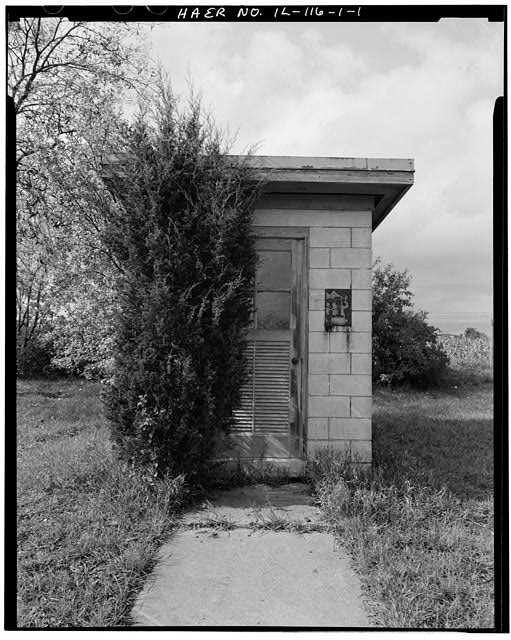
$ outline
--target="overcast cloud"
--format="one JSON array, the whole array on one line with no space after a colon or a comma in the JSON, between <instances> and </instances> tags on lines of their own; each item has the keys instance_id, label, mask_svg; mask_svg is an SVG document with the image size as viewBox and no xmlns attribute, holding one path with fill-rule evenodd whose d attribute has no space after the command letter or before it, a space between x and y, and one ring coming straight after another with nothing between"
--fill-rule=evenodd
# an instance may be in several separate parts
<instances>
[{"instance_id":1,"label":"overcast cloud","mask_svg":"<svg viewBox=\"0 0 511 640\"><path fill-rule=\"evenodd\" d=\"M188 73L220 126L238 133L234 153L257 143L259 154L270 155L389 157L415 158L415 184L373 236L373 252L400 269L409 268L417 306L433 314L459 311L492 313L492 114L495 100L503 91L503 24L457 19L438 23L324 24L294 23L239 24L169 23L155 26L150 37L154 53L168 71L176 92L187 96L186 80Z\"/></svg>"}]
</instances>

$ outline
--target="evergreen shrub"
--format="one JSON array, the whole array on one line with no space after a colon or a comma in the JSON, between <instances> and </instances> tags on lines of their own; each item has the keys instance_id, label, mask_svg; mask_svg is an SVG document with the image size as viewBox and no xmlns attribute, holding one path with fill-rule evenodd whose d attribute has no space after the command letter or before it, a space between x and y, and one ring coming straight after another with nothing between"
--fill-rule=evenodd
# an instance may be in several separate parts
<instances>
[{"instance_id":1,"label":"evergreen shrub","mask_svg":"<svg viewBox=\"0 0 511 640\"><path fill-rule=\"evenodd\" d=\"M245 373L246 329L251 319L256 253L252 230L253 210L260 188L246 162L229 156L221 134L203 112L199 100L192 97L182 112L170 92L164 89L153 111L140 114L134 125L125 130L122 162L110 166L110 188L116 202L110 213L104 241L123 269L119 282L119 313L115 323L114 371L104 394L114 440L122 458L154 476L185 473L190 481L203 477L217 442L231 425Z\"/></svg>"}]
</instances>

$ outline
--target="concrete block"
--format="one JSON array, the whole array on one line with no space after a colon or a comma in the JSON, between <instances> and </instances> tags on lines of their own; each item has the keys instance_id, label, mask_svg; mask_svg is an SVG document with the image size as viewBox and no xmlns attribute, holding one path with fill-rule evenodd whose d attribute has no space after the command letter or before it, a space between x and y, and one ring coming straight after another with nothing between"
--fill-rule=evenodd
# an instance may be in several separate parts
<instances>
[{"instance_id":1,"label":"concrete block","mask_svg":"<svg viewBox=\"0 0 511 640\"><path fill-rule=\"evenodd\" d=\"M367 374L350 374L336 375L330 375L330 395L367 396L372 394L372 384L371 377Z\"/></svg>"},{"instance_id":2,"label":"concrete block","mask_svg":"<svg viewBox=\"0 0 511 640\"><path fill-rule=\"evenodd\" d=\"M333 217L332 212L324 210L318 210L310 209L312 210L300 211L294 211L289 213L286 219L288 226L306 226L311 228L320 227L335 227L336 225Z\"/></svg>"},{"instance_id":3,"label":"concrete block","mask_svg":"<svg viewBox=\"0 0 511 640\"><path fill-rule=\"evenodd\" d=\"M328 228L346 230L349 236L349 227L354 226L365 226L364 222L359 222L358 217L365 214L365 211L354 212L350 212L349 215L344 215L345 212L319 209L312 209L300 210L285 208L277 209L258 209L254 215L254 226L308 227L311 229L318 229ZM347 234L340 234L344 239Z\"/></svg>"},{"instance_id":4,"label":"concrete block","mask_svg":"<svg viewBox=\"0 0 511 640\"><path fill-rule=\"evenodd\" d=\"M372 418L372 397L351 397L351 417L358 418Z\"/></svg>"},{"instance_id":5,"label":"concrete block","mask_svg":"<svg viewBox=\"0 0 511 640\"><path fill-rule=\"evenodd\" d=\"M350 228L333 228L310 228L310 247L313 248L336 247L351 247L351 235Z\"/></svg>"},{"instance_id":6,"label":"concrete block","mask_svg":"<svg viewBox=\"0 0 511 640\"><path fill-rule=\"evenodd\" d=\"M369 354L372 350L372 337L370 332L358 332L347 330L343 330L344 331L331 332L329 344L331 353L362 353Z\"/></svg>"},{"instance_id":7,"label":"concrete block","mask_svg":"<svg viewBox=\"0 0 511 640\"><path fill-rule=\"evenodd\" d=\"M352 331L363 332L365 331L370 332L372 328L372 315L370 311L352 311Z\"/></svg>"},{"instance_id":8,"label":"concrete block","mask_svg":"<svg viewBox=\"0 0 511 640\"><path fill-rule=\"evenodd\" d=\"M330 267L330 249L326 248L311 248L309 254L309 264L311 268L319 268Z\"/></svg>"},{"instance_id":9,"label":"concrete block","mask_svg":"<svg viewBox=\"0 0 511 640\"><path fill-rule=\"evenodd\" d=\"M352 290L352 311L372 311L372 291L368 289L364 290Z\"/></svg>"},{"instance_id":10,"label":"concrete block","mask_svg":"<svg viewBox=\"0 0 511 640\"><path fill-rule=\"evenodd\" d=\"M371 248L372 244L372 232L370 228L352 228L352 247Z\"/></svg>"},{"instance_id":11,"label":"concrete block","mask_svg":"<svg viewBox=\"0 0 511 640\"><path fill-rule=\"evenodd\" d=\"M349 329L339 329L330 333L329 340L329 349L331 353L348 353L348 334L351 342L353 336L353 332Z\"/></svg>"},{"instance_id":12,"label":"concrete block","mask_svg":"<svg viewBox=\"0 0 511 640\"><path fill-rule=\"evenodd\" d=\"M367 463L371 462L372 458L372 444L371 440L349 440L348 443L349 458L350 458L352 462L358 462Z\"/></svg>"},{"instance_id":13,"label":"concrete block","mask_svg":"<svg viewBox=\"0 0 511 640\"><path fill-rule=\"evenodd\" d=\"M364 445L358 446L362 441L340 440L309 440L307 443L308 455L312 456L316 455L320 452L327 452L332 454L337 458L348 461L348 460L353 461L356 456L361 457L359 450L364 449ZM356 461L365 461L361 459Z\"/></svg>"},{"instance_id":14,"label":"concrete block","mask_svg":"<svg viewBox=\"0 0 511 640\"><path fill-rule=\"evenodd\" d=\"M372 284L372 269L353 269L351 272L352 289L364 289L371 290Z\"/></svg>"},{"instance_id":15,"label":"concrete block","mask_svg":"<svg viewBox=\"0 0 511 640\"><path fill-rule=\"evenodd\" d=\"M370 228L372 227L372 213L370 210L360 211L350 211L343 209L334 212L332 226L338 227L338 226Z\"/></svg>"},{"instance_id":16,"label":"concrete block","mask_svg":"<svg viewBox=\"0 0 511 640\"><path fill-rule=\"evenodd\" d=\"M350 417L350 397L339 397L327 396L325 397L313 396L309 398L308 414L310 418L321 417Z\"/></svg>"},{"instance_id":17,"label":"concrete block","mask_svg":"<svg viewBox=\"0 0 511 640\"><path fill-rule=\"evenodd\" d=\"M323 331L324 332L313 332L309 333L309 353L329 353L329 337L327 333Z\"/></svg>"},{"instance_id":18,"label":"concrete block","mask_svg":"<svg viewBox=\"0 0 511 640\"><path fill-rule=\"evenodd\" d=\"M309 332L325 332L325 314L324 310L313 310L309 311Z\"/></svg>"},{"instance_id":19,"label":"concrete block","mask_svg":"<svg viewBox=\"0 0 511 640\"><path fill-rule=\"evenodd\" d=\"M351 284L351 273L356 273L356 271L351 272L349 269L309 269L309 286L313 289L338 288L350 288Z\"/></svg>"},{"instance_id":20,"label":"concrete block","mask_svg":"<svg viewBox=\"0 0 511 640\"><path fill-rule=\"evenodd\" d=\"M254 212L254 226L265 226L270 227L274 226L289 227L309 227L313 224L327 226L331 226L333 222L330 212L320 212L319 216L314 216L312 211L299 211L282 208L283 209L260 209Z\"/></svg>"},{"instance_id":21,"label":"concrete block","mask_svg":"<svg viewBox=\"0 0 511 640\"><path fill-rule=\"evenodd\" d=\"M351 374L371 374L372 370L372 358L371 354L361 354L355 353L351 355Z\"/></svg>"},{"instance_id":22,"label":"concrete block","mask_svg":"<svg viewBox=\"0 0 511 640\"><path fill-rule=\"evenodd\" d=\"M286 226L284 214L280 211L256 210L254 213L253 222L254 227L262 226Z\"/></svg>"},{"instance_id":23,"label":"concrete block","mask_svg":"<svg viewBox=\"0 0 511 640\"><path fill-rule=\"evenodd\" d=\"M335 353L311 353L309 356L309 374L323 374L350 373L350 358L349 354Z\"/></svg>"},{"instance_id":24,"label":"concrete block","mask_svg":"<svg viewBox=\"0 0 511 640\"><path fill-rule=\"evenodd\" d=\"M288 210L285 216L285 226L306 227L310 227L316 225L321 225L330 226L331 222L331 218L327 212L319 212L320 216L316 215L318 212L313 210Z\"/></svg>"},{"instance_id":25,"label":"concrete block","mask_svg":"<svg viewBox=\"0 0 511 640\"><path fill-rule=\"evenodd\" d=\"M326 374L309 374L308 379L308 392L310 396L324 396L329 395L329 376Z\"/></svg>"},{"instance_id":26,"label":"concrete block","mask_svg":"<svg viewBox=\"0 0 511 640\"><path fill-rule=\"evenodd\" d=\"M325 289L314 289L310 288L309 291L309 310L325 310Z\"/></svg>"},{"instance_id":27,"label":"concrete block","mask_svg":"<svg viewBox=\"0 0 511 640\"><path fill-rule=\"evenodd\" d=\"M347 234L338 234L345 238L349 235L349 245L337 243L325 246L351 246L351 239L350 228L362 228L371 230L372 222L372 215L370 210L353 210L341 209L333 205L331 209L322 208L298 210L294 208L288 208L289 202L286 207L273 208L269 209L261 208L257 209L254 214L254 226L279 226L310 227L312 237L312 230L335 229L347 231Z\"/></svg>"},{"instance_id":28,"label":"concrete block","mask_svg":"<svg viewBox=\"0 0 511 640\"><path fill-rule=\"evenodd\" d=\"M309 440L307 443L307 455L312 458L320 452L331 452L336 456L352 462L361 463L370 463L372 460L372 446L371 441L359 440L327 440Z\"/></svg>"},{"instance_id":29,"label":"concrete block","mask_svg":"<svg viewBox=\"0 0 511 640\"><path fill-rule=\"evenodd\" d=\"M329 443L328 440L321 439L317 439L307 438L307 457L312 459L324 451L328 451L329 447Z\"/></svg>"},{"instance_id":30,"label":"concrete block","mask_svg":"<svg viewBox=\"0 0 511 640\"><path fill-rule=\"evenodd\" d=\"M352 439L357 440L370 440L372 431L371 423L371 419L363 418L331 418L329 421L329 438L332 440L348 440Z\"/></svg>"},{"instance_id":31,"label":"concrete block","mask_svg":"<svg viewBox=\"0 0 511 640\"><path fill-rule=\"evenodd\" d=\"M331 267L348 268L371 268L372 254L371 249L359 248L343 248L339 249L331 248Z\"/></svg>"},{"instance_id":32,"label":"concrete block","mask_svg":"<svg viewBox=\"0 0 511 640\"><path fill-rule=\"evenodd\" d=\"M349 229L353 227L360 228L371 228L371 212L366 210L352 211L337 209L313 209L297 210L282 208L277 209L260 209L255 212L254 219L255 226L285 226L306 227L319 230L326 228L337 229L344 229L349 233ZM351 237L350 236L349 244L344 246L351 246ZM326 246L343 246L339 244ZM347 234L340 234L343 238Z\"/></svg>"},{"instance_id":33,"label":"concrete block","mask_svg":"<svg viewBox=\"0 0 511 640\"><path fill-rule=\"evenodd\" d=\"M309 418L307 426L307 439L328 439L329 435L328 426L328 418Z\"/></svg>"}]
</instances>

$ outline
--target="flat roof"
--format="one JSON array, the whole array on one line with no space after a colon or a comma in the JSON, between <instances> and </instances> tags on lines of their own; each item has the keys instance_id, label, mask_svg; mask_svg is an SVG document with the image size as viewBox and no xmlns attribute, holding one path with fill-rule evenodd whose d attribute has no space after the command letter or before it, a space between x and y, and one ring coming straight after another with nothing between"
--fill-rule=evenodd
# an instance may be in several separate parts
<instances>
[{"instance_id":1,"label":"flat roof","mask_svg":"<svg viewBox=\"0 0 511 640\"><path fill-rule=\"evenodd\" d=\"M414 183L414 159L331 157L285 156L268 156L252 155L245 158L250 166L265 180L265 193L321 194L356 195L372 196L376 205L373 210L372 227L374 231ZM108 180L114 171L120 171L127 158L121 154L109 156L104 164L104 179ZM243 156L231 156L238 159Z\"/></svg>"},{"instance_id":2,"label":"flat roof","mask_svg":"<svg viewBox=\"0 0 511 640\"><path fill-rule=\"evenodd\" d=\"M373 196L375 199L372 228L376 229L414 183L414 159L372 158L285 156L250 156L248 160L249 166L261 171L261 175L266 181L265 191L271 193L284 193L307 194L320 193Z\"/></svg>"}]
</instances>

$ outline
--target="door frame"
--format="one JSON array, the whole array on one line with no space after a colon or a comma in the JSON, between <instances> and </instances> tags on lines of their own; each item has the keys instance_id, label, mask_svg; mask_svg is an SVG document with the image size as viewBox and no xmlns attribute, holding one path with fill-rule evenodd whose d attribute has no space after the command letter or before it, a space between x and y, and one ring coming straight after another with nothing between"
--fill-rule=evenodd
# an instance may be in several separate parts
<instances>
[{"instance_id":1,"label":"door frame","mask_svg":"<svg viewBox=\"0 0 511 640\"><path fill-rule=\"evenodd\" d=\"M300 312L300 326L297 332L300 342L300 351L302 362L301 370L298 419L298 433L300 444L299 459L305 459L307 452L308 380L308 365L309 307L309 227L261 226L254 226L254 234L256 238L285 238L303 241L303 261L301 273L296 275L302 279L302 296L299 302Z\"/></svg>"}]
</instances>

